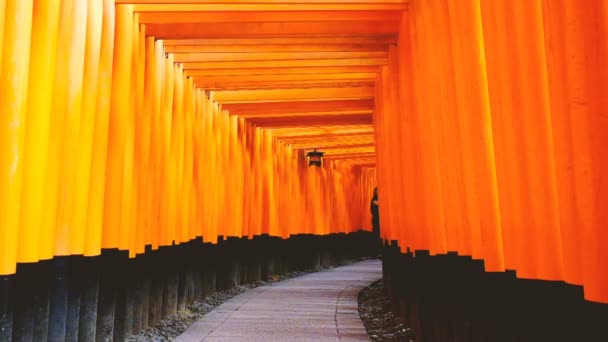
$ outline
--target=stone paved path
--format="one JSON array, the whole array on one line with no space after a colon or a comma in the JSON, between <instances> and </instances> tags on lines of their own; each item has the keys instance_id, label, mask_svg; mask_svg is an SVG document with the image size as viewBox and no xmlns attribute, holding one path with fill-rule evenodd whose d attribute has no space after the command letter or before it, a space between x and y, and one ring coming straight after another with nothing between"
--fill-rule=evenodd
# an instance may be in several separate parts
<instances>
[{"instance_id":1,"label":"stone paved path","mask_svg":"<svg viewBox=\"0 0 608 342\"><path fill-rule=\"evenodd\" d=\"M359 316L357 300L359 291L382 276L381 263L377 260L369 260L316 273L309 274L270 285L257 288L234 297L207 314L202 320L196 322L185 332L173 341L192 342L207 341L212 342L253 341L257 342L284 341L312 341L316 342L333 341L370 341Z\"/></svg>"}]
</instances>

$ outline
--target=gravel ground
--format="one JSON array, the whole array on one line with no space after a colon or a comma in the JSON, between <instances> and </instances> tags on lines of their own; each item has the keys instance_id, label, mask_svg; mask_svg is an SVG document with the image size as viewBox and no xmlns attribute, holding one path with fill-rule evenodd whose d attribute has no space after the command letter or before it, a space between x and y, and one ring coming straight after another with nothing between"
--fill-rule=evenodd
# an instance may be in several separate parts
<instances>
[{"instance_id":1,"label":"gravel ground","mask_svg":"<svg viewBox=\"0 0 608 342\"><path fill-rule=\"evenodd\" d=\"M192 306L167 318L154 327L147 328L141 332L126 339L127 342L160 342L171 341L176 337L183 333L191 324L200 319L207 313L211 311L216 307L233 297L256 287L266 285L275 282L296 277L305 274L348 264L361 260L351 260L329 267L323 268L319 270L312 270L291 272L281 275L272 276L272 280L253 283L244 285L240 285L228 290L217 292L200 301L195 302Z\"/></svg>"},{"instance_id":2,"label":"gravel ground","mask_svg":"<svg viewBox=\"0 0 608 342\"><path fill-rule=\"evenodd\" d=\"M146 329L141 332L126 339L129 342L146 342L150 341L157 342L171 341L182 333L193 323L201 318L216 307L232 297L251 289L266 283L267 282L259 282L250 284L237 286L231 289L214 293L203 300L195 302L192 306L165 319L155 326Z\"/></svg>"},{"instance_id":3,"label":"gravel ground","mask_svg":"<svg viewBox=\"0 0 608 342\"><path fill-rule=\"evenodd\" d=\"M394 314L390 310L390 301L386 294L386 291L382 279L373 283L361 291L359 295L359 313L370 338L374 342L389 342L415 342L412 330L403 324L399 316Z\"/></svg>"}]
</instances>

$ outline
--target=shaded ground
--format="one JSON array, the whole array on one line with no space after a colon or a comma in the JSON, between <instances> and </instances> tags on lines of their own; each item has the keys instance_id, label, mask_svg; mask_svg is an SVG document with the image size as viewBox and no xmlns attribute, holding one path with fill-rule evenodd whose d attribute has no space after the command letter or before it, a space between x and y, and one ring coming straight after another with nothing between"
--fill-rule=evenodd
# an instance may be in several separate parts
<instances>
[{"instance_id":1,"label":"shaded ground","mask_svg":"<svg viewBox=\"0 0 608 342\"><path fill-rule=\"evenodd\" d=\"M144 330L137 335L134 335L126 339L127 342L160 342L171 341L176 337L183 333L192 323L199 320L206 314L211 311L216 307L233 297L254 288L275 282L296 277L305 274L331 268L353 263L362 259L344 261L338 264L316 270L297 271L273 276L271 280L242 285L237 286L231 289L217 292L200 301L196 301L192 306L165 319L155 326Z\"/></svg>"},{"instance_id":2,"label":"shaded ground","mask_svg":"<svg viewBox=\"0 0 608 342\"><path fill-rule=\"evenodd\" d=\"M399 316L394 314L390 310L390 301L386 294L384 284L382 278L361 291L359 295L359 314L369 335L371 340L375 342L379 341L386 342L390 341L399 342L414 342L415 340L412 331L406 326L402 322Z\"/></svg>"}]
</instances>

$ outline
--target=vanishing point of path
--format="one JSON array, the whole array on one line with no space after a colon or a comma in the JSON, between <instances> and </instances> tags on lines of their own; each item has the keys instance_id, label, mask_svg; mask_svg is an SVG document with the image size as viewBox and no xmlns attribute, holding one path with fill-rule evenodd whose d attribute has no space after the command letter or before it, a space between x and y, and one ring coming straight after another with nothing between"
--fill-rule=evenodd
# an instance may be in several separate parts
<instances>
[{"instance_id":1,"label":"vanishing point of path","mask_svg":"<svg viewBox=\"0 0 608 342\"><path fill-rule=\"evenodd\" d=\"M370 341L358 313L358 294L365 286L382 277L381 262L377 260L370 260L302 276L270 285L256 288L234 297L218 307L188 328L188 330L174 340L180 342L192 342L207 341L212 342L257 341L261 342L280 341L312 341L316 342L333 341Z\"/></svg>"}]
</instances>

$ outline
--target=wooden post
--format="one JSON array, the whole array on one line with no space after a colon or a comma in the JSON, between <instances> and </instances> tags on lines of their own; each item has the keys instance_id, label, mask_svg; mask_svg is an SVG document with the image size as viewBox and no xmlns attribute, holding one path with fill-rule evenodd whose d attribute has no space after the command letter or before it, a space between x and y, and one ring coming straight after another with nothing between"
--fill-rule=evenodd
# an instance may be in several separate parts
<instances>
[{"instance_id":1,"label":"wooden post","mask_svg":"<svg viewBox=\"0 0 608 342\"><path fill-rule=\"evenodd\" d=\"M34 324L34 305L33 294L36 282L35 264L26 264L25 267L19 267L19 274L15 277L16 281L16 298L13 317L12 341L18 342L27 341L31 341L33 338Z\"/></svg>"},{"instance_id":2,"label":"wooden post","mask_svg":"<svg viewBox=\"0 0 608 342\"><path fill-rule=\"evenodd\" d=\"M96 337L96 331L98 315L99 284L100 272L100 266L101 264L98 259L89 259L85 261L85 267L82 271L83 283L83 291L81 300L80 319L78 334L79 341L95 341Z\"/></svg>"},{"instance_id":3,"label":"wooden post","mask_svg":"<svg viewBox=\"0 0 608 342\"><path fill-rule=\"evenodd\" d=\"M13 316L14 295L13 284L14 281L13 276L0 276L0 341L5 342L10 342L12 338Z\"/></svg>"},{"instance_id":4,"label":"wooden post","mask_svg":"<svg viewBox=\"0 0 608 342\"><path fill-rule=\"evenodd\" d=\"M82 262L83 260L78 257L69 257L67 271L67 283L68 297L66 317L66 332L65 341L77 342L79 337L80 315L82 296L84 289L84 271L82 268Z\"/></svg>"},{"instance_id":5,"label":"wooden post","mask_svg":"<svg viewBox=\"0 0 608 342\"><path fill-rule=\"evenodd\" d=\"M62 341L66 340L66 330L68 310L68 278L67 261L65 257L58 257L53 260L53 264L51 286L51 304L49 316L49 322L48 341Z\"/></svg>"},{"instance_id":6,"label":"wooden post","mask_svg":"<svg viewBox=\"0 0 608 342\"><path fill-rule=\"evenodd\" d=\"M0 190L0 224L0 274L13 274L16 270L22 183L24 139L26 120L27 91L29 74L33 4L33 0L9 0L6 2L2 50L2 59L0 63L0 125Z\"/></svg>"},{"instance_id":7,"label":"wooden post","mask_svg":"<svg viewBox=\"0 0 608 342\"><path fill-rule=\"evenodd\" d=\"M101 342L112 341L114 333L114 321L116 305L117 280L116 272L114 268L114 263L122 262L119 257L119 253L112 251L108 251L101 255L101 268L99 286L97 318L96 331L95 338L97 342Z\"/></svg>"},{"instance_id":8,"label":"wooden post","mask_svg":"<svg viewBox=\"0 0 608 342\"><path fill-rule=\"evenodd\" d=\"M35 323L32 341L42 341L47 340L49 324L50 302L50 270L52 261L41 261L36 264L37 268L36 277L36 284L33 295L34 299L34 321Z\"/></svg>"},{"instance_id":9,"label":"wooden post","mask_svg":"<svg viewBox=\"0 0 608 342\"><path fill-rule=\"evenodd\" d=\"M19 260L23 262L34 262L40 259L40 243L54 227L53 223L43 221L44 207L46 203L44 191L47 174L47 163L49 138L52 112L54 78L55 74L60 7L60 0L42 0L34 3L33 14L32 43L30 57L30 69L28 87L27 122L25 134L23 182L20 231L19 238Z\"/></svg>"}]
</instances>

